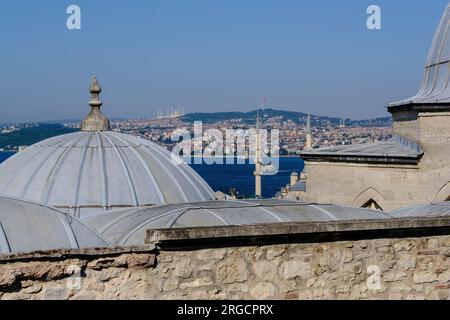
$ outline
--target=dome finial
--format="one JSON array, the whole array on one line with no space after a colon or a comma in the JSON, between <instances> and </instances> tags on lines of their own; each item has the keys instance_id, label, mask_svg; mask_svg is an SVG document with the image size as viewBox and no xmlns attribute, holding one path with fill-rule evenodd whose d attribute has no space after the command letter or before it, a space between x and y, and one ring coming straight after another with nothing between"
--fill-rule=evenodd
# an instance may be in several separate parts
<instances>
[{"instance_id":1,"label":"dome finial","mask_svg":"<svg viewBox=\"0 0 450 320\"><path fill-rule=\"evenodd\" d=\"M91 94L91 99L88 104L91 106L91 110L87 117L83 120L81 128L82 131L107 131L111 130L110 123L108 119L101 113L100 108L102 106L102 102L100 100L100 94L102 90L100 85L95 75L93 78L89 90Z\"/></svg>"},{"instance_id":2,"label":"dome finial","mask_svg":"<svg viewBox=\"0 0 450 320\"><path fill-rule=\"evenodd\" d=\"M90 93L93 94L97 94L101 93L101 87L95 75L94 75L92 79L91 85L90 88Z\"/></svg>"}]
</instances>

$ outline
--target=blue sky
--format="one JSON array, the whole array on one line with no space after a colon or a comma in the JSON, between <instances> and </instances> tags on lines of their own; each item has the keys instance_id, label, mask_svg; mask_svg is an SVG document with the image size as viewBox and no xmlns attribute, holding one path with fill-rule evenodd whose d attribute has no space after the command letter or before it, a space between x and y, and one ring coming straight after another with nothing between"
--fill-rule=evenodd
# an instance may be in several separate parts
<instances>
[{"instance_id":1,"label":"blue sky","mask_svg":"<svg viewBox=\"0 0 450 320\"><path fill-rule=\"evenodd\" d=\"M157 108L169 106L184 106L187 112L242 111L256 109L262 96L267 96L268 105L287 109L356 119L388 115L384 107L387 103L413 95L418 90L426 57L437 25L448 2L443 0L372 0L342 0L133 0L127 1L107 0L54 0L32 1L2 1L0 8L0 122L82 118L88 111L88 88L91 75L96 74L103 88L104 113L113 118L154 117ZM369 4L378 4L382 10L382 30L370 31L366 28L366 10ZM66 27L66 8L71 4L80 5L82 12L82 30L69 31Z\"/></svg>"}]
</instances>

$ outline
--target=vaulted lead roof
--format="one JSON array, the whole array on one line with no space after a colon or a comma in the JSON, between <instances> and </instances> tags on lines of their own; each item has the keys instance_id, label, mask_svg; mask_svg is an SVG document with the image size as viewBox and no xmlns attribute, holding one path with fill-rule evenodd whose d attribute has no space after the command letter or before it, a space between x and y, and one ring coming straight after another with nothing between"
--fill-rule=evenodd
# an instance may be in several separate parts
<instances>
[{"instance_id":1,"label":"vaulted lead roof","mask_svg":"<svg viewBox=\"0 0 450 320\"><path fill-rule=\"evenodd\" d=\"M120 210L109 214L100 214L86 217L81 220L96 230L106 239L114 245L138 245L144 243L146 229L166 229L188 227L199 227L233 225L247 225L286 222L311 222L368 219L382 219L390 217L382 212L367 209L343 207L334 205L303 203L295 201L288 201L271 199L269 200L229 201L214 201L158 206L148 208Z\"/></svg>"},{"instance_id":2,"label":"vaulted lead roof","mask_svg":"<svg viewBox=\"0 0 450 320\"><path fill-rule=\"evenodd\" d=\"M108 247L110 244L103 240L97 233L74 218L60 212L52 208L39 204L12 198L0 197L0 254L5 254L23 252L29 252L37 250L46 250L68 248Z\"/></svg>"},{"instance_id":3,"label":"vaulted lead roof","mask_svg":"<svg viewBox=\"0 0 450 320\"><path fill-rule=\"evenodd\" d=\"M390 216L391 215L396 218L417 217L437 217L450 216L450 202L432 202L434 203L429 203L417 205L410 207L404 208L390 212Z\"/></svg>"},{"instance_id":4,"label":"vaulted lead roof","mask_svg":"<svg viewBox=\"0 0 450 320\"><path fill-rule=\"evenodd\" d=\"M419 91L415 96L405 100L389 104L389 107L393 107L401 105L416 104L422 105L433 104L450 104L450 76L450 29L450 3L447 7L439 25L432 44L425 67L425 71L421 87Z\"/></svg>"}]
</instances>

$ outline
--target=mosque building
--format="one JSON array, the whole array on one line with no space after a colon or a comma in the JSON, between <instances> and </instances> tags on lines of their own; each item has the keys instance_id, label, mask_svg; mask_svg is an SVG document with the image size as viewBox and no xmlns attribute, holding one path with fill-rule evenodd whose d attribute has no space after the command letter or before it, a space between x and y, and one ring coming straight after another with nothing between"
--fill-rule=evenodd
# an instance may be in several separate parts
<instances>
[{"instance_id":1,"label":"mosque building","mask_svg":"<svg viewBox=\"0 0 450 320\"><path fill-rule=\"evenodd\" d=\"M173 158L170 152L154 143L137 137L112 131L109 120L102 114L100 97L101 87L94 76L90 89L91 99L89 103L91 111L82 122L81 131L51 138L37 143L16 154L0 165L0 254L67 248L77 248L135 246L144 245L147 229L167 229L187 227L204 227L308 221L329 221L355 219L383 219L389 216L373 210L349 208L329 205L316 205L275 199L246 201L224 200L220 193L215 193L199 175L184 162Z\"/></svg>"},{"instance_id":2,"label":"mosque building","mask_svg":"<svg viewBox=\"0 0 450 320\"><path fill-rule=\"evenodd\" d=\"M101 112L100 86L95 76L90 87L90 112L82 123L81 131L51 138L34 144L0 164L0 254L69 248L115 247L143 245L148 229L169 229L191 227L237 226L305 222L328 222L356 220L382 220L408 216L447 216L450 212L448 204L429 202L450 200L450 160L447 155L450 145L450 90L449 86L450 48L448 29L450 25L450 4L437 32L427 64L422 88L416 97L387 106L394 119L394 135L392 141L374 144L305 150L302 155L306 163L306 172L292 174L289 188L285 188L281 195L284 199L228 200L220 197L196 172L183 162L173 158L170 152L152 142L133 136L112 131L109 121ZM311 126L308 116L308 145L312 146ZM420 209L412 208L391 211L422 202ZM256 178L261 173L256 169Z\"/></svg>"},{"instance_id":3,"label":"mosque building","mask_svg":"<svg viewBox=\"0 0 450 320\"><path fill-rule=\"evenodd\" d=\"M450 195L450 59L450 4L444 14L434 38L425 68L425 72L420 90L414 97L390 104L386 107L393 117L393 138L389 141L369 144L329 147L312 150L304 150L301 155L305 162L306 169L304 179L282 191L281 196L283 198L322 203L327 203L376 209L387 211L415 204L437 201L450 201Z\"/></svg>"}]
</instances>

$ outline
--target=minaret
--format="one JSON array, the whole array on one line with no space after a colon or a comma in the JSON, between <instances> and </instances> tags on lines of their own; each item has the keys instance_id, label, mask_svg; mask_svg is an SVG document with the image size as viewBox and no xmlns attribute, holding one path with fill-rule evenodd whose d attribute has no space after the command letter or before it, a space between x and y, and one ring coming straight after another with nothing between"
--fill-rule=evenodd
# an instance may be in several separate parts
<instances>
[{"instance_id":1,"label":"minaret","mask_svg":"<svg viewBox=\"0 0 450 320\"><path fill-rule=\"evenodd\" d=\"M82 122L81 131L110 131L111 129L110 123L108 119L101 113L100 107L102 106L102 102L100 101L99 96L101 92L101 88L98 82L96 77L94 76L92 80L91 85L89 90L91 94L91 99L89 103L91 110L90 112Z\"/></svg>"},{"instance_id":2,"label":"minaret","mask_svg":"<svg viewBox=\"0 0 450 320\"><path fill-rule=\"evenodd\" d=\"M305 150L311 150L312 148L312 138L311 125L310 116L309 112L307 118L306 135L306 139Z\"/></svg>"},{"instance_id":3,"label":"minaret","mask_svg":"<svg viewBox=\"0 0 450 320\"><path fill-rule=\"evenodd\" d=\"M257 114L256 129L256 139L255 144L256 142L255 159L255 169L254 173L255 177L255 194L258 198L262 196L261 185L262 166L261 157L261 152L260 147L261 149L260 129L260 125L259 110Z\"/></svg>"}]
</instances>

